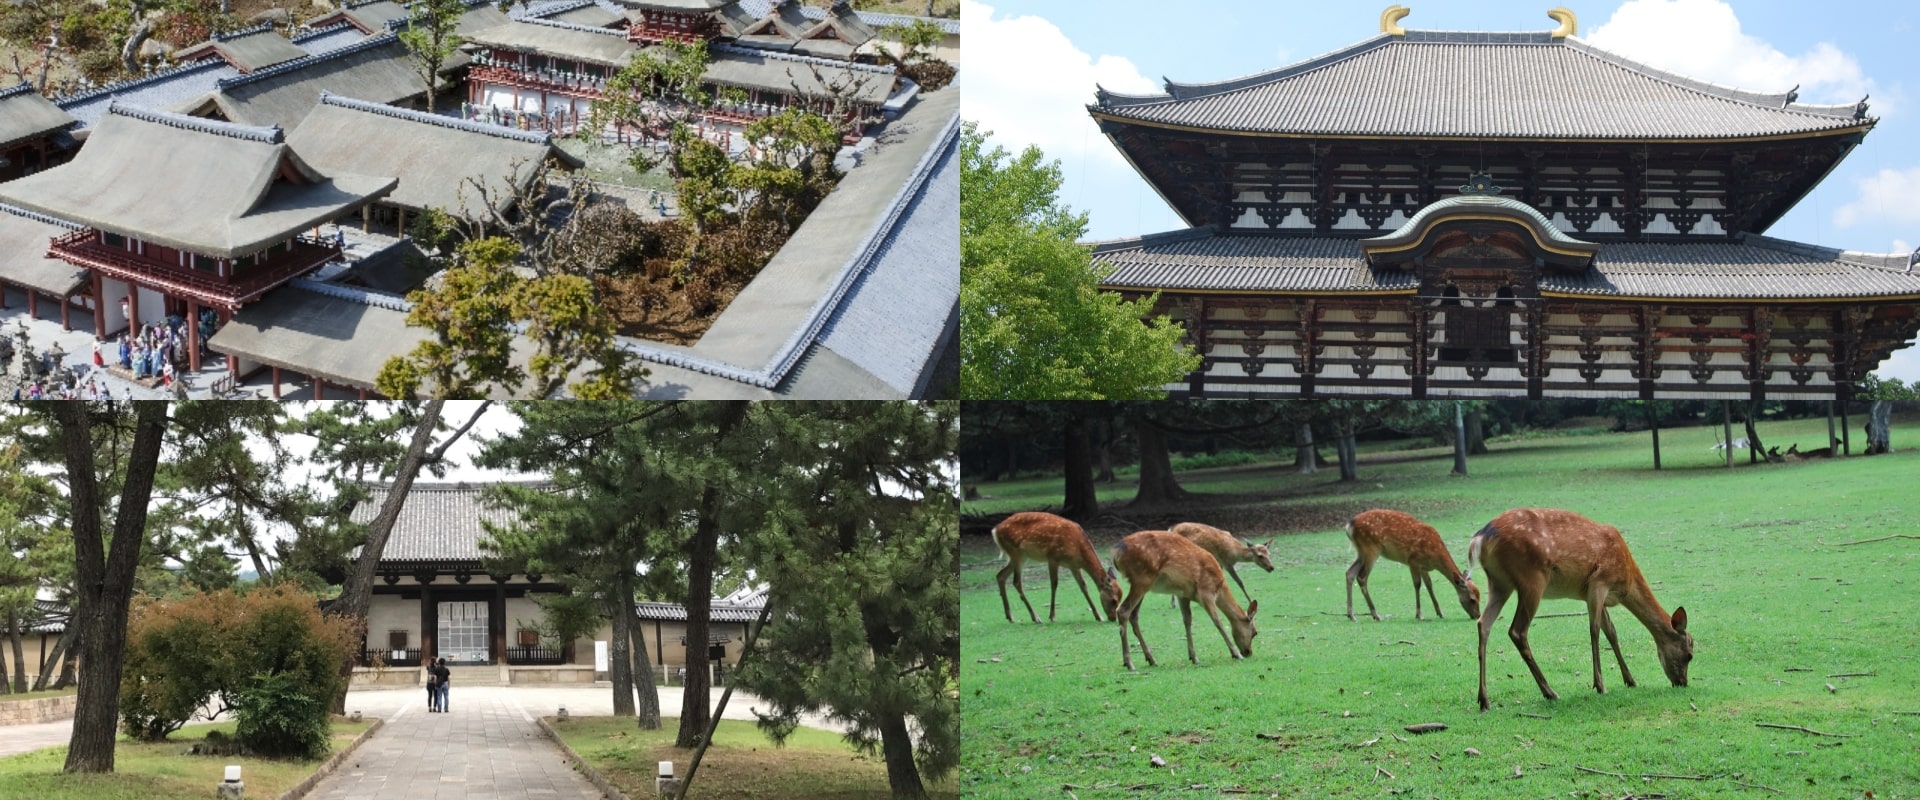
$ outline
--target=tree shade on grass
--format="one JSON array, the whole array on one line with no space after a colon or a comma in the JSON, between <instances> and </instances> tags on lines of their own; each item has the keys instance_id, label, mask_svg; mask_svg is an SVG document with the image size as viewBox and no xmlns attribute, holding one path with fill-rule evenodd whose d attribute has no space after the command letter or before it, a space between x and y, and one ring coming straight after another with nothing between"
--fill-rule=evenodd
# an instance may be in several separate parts
<instances>
[{"instance_id":1,"label":"tree shade on grass","mask_svg":"<svg viewBox=\"0 0 1920 800\"><path fill-rule=\"evenodd\" d=\"M1189 487L1240 496L1205 498L1167 512L1226 525L1245 536L1284 534L1273 548L1277 572L1246 575L1250 593L1261 600L1264 650L1243 663L1170 661L1145 677L1124 674L1111 626L1066 620L1046 631L1005 624L994 587L995 557L984 536L964 544L962 594L964 756L959 780L970 797L1053 797L1061 786L1143 787L1130 795L1185 794L1195 785L1285 797L1460 797L1658 794L1706 798L1774 796L1819 797L1909 796L1920 783L1911 745L1920 725L1911 691L1920 670L1906 655L1920 645L1920 618L1900 590L1920 556L1911 539L1848 543L1912 531L1911 476L1920 473L1920 452L1725 469L1709 449L1716 427L1666 430L1672 451L1665 472L1652 471L1647 432L1496 441L1468 478L1449 478L1450 451L1431 447L1413 459L1365 464L1366 481L1351 486L1262 464L1186 476ZM1433 524L1459 560L1472 533L1502 511L1519 506L1565 507L1620 529L1663 604L1688 608L1697 647L1688 689L1667 686L1647 634L1614 610L1623 650L1641 685L1626 689L1606 656L1607 695L1593 693L1586 609L1576 600L1547 600L1533 626L1530 645L1562 697L1547 702L1503 635L1514 614L1510 603L1489 645L1490 713L1476 711L1475 631L1458 617L1417 622L1405 610L1353 624L1340 615L1343 571L1353 552L1338 527L1342 516L1369 507L1403 508ZM1779 441L1818 441L1826 433L1823 419L1765 423ZM1162 607L1141 622L1154 643L1179 642L1180 619ZM1403 725L1447 722L1447 731L1414 737ZM1858 738L1824 737L1755 723L1794 725ZM1638 778L1648 773L1709 777L1700 781ZM1097 548L1111 543L1118 530L1094 530ZM1099 747L1085 746L1086 731L1107 731ZM984 494L1004 494L1009 485L987 484ZM1174 772L1148 765L1157 754Z\"/></svg>"},{"instance_id":2,"label":"tree shade on grass","mask_svg":"<svg viewBox=\"0 0 1920 800\"><path fill-rule=\"evenodd\" d=\"M962 131L961 220L961 395L967 399L1146 399L1164 396L1163 386L1180 380L1199 364L1199 357L1180 341L1185 332L1164 315L1144 322L1155 298L1131 302L1097 288L1101 276L1086 248L1076 242L1086 230L1086 217L1058 204L1061 170L1035 147L1011 157L1003 148L988 148L985 134L968 122Z\"/></svg>"},{"instance_id":3,"label":"tree shade on grass","mask_svg":"<svg viewBox=\"0 0 1920 800\"><path fill-rule=\"evenodd\" d=\"M756 800L775 796L787 800L884 800L889 797L884 763L853 751L835 733L805 728L796 730L782 746L775 746L749 721L722 720L688 800ZM684 774L691 752L673 747L673 724L659 731L636 731L623 719L604 717L575 717L564 723L547 718L566 743L630 797L651 797L656 761L675 761L677 774ZM929 796L937 800L953 800L958 797L950 778L929 784Z\"/></svg>"},{"instance_id":4,"label":"tree shade on grass","mask_svg":"<svg viewBox=\"0 0 1920 800\"><path fill-rule=\"evenodd\" d=\"M242 756L211 756L183 755L183 750L215 729L231 734L235 723L189 726L169 741L150 744L121 740L117 744L116 772L105 774L67 774L60 771L67 749L59 746L0 758L0 800L205 800L220 781L226 764L240 764L249 797L278 797L318 769L319 761L279 760ZM370 726L372 722L342 723L331 726L331 746L336 751L344 748Z\"/></svg>"}]
</instances>

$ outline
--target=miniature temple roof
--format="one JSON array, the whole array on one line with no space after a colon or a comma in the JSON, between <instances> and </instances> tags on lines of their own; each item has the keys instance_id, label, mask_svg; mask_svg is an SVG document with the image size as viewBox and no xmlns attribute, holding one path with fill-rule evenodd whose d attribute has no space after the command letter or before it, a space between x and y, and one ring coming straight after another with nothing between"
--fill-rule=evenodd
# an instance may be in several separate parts
<instances>
[{"instance_id":1,"label":"miniature temple roof","mask_svg":"<svg viewBox=\"0 0 1920 800\"><path fill-rule=\"evenodd\" d=\"M105 231L208 256L232 258L251 254L370 203L394 189L396 179L345 173L323 174L303 162L277 127L253 127L114 104L77 157L70 163L0 185L0 201Z\"/></svg>"},{"instance_id":2,"label":"miniature temple roof","mask_svg":"<svg viewBox=\"0 0 1920 800\"><path fill-rule=\"evenodd\" d=\"M512 21L509 15L501 11L495 0L467 0L468 8L462 15L455 31L462 37Z\"/></svg>"},{"instance_id":3,"label":"miniature temple roof","mask_svg":"<svg viewBox=\"0 0 1920 800\"><path fill-rule=\"evenodd\" d=\"M425 87L408 59L406 48L393 33L382 33L348 46L303 59L286 62L245 75L219 79L218 90L191 110L204 113L216 110L227 119L244 124L290 127L302 121L318 102L323 90L380 103L395 103L424 93ZM451 61L442 72L459 67Z\"/></svg>"},{"instance_id":4,"label":"miniature temple roof","mask_svg":"<svg viewBox=\"0 0 1920 800\"><path fill-rule=\"evenodd\" d=\"M881 67L838 60L767 51L716 43L708 48L712 58L704 79L714 84L786 94L798 94L809 97L823 97L831 95L833 85L841 85L850 91L852 100L876 107L886 102L893 91L897 73L892 67Z\"/></svg>"},{"instance_id":5,"label":"miniature temple roof","mask_svg":"<svg viewBox=\"0 0 1920 800\"><path fill-rule=\"evenodd\" d=\"M22 83L0 91L0 146L48 135L75 125L78 121L75 117L38 94L31 83Z\"/></svg>"},{"instance_id":6,"label":"miniature temple roof","mask_svg":"<svg viewBox=\"0 0 1920 800\"><path fill-rule=\"evenodd\" d=\"M406 19L409 15L405 7L390 0L361 0L350 3L343 8L309 20L306 26L317 28L338 21L346 21L366 34L375 35L386 30L388 21Z\"/></svg>"},{"instance_id":7,"label":"miniature temple roof","mask_svg":"<svg viewBox=\"0 0 1920 800\"><path fill-rule=\"evenodd\" d=\"M1920 297L1920 271L1907 272L1908 254L1881 255L1847 252L1743 233L1735 241L1693 242L1619 242L1602 245L1588 269L1575 273L1546 272L1538 282L1541 294L1649 299L1698 300L1791 300ZM1419 278L1398 270L1368 268L1363 249L1366 241L1328 237L1283 238L1222 235L1208 227L1094 244L1094 259L1113 270L1102 282L1104 289L1123 290L1253 294L1313 294L1414 293Z\"/></svg>"},{"instance_id":8,"label":"miniature temple roof","mask_svg":"<svg viewBox=\"0 0 1920 800\"><path fill-rule=\"evenodd\" d=\"M621 4L629 8L687 13L702 13L715 10L729 4L730 0L615 0Z\"/></svg>"},{"instance_id":9,"label":"miniature temple roof","mask_svg":"<svg viewBox=\"0 0 1920 800\"><path fill-rule=\"evenodd\" d=\"M526 16L546 19L590 27L607 27L619 23L623 25L627 19L618 6L594 0L574 0L574 2L558 3L531 11Z\"/></svg>"},{"instance_id":10,"label":"miniature temple roof","mask_svg":"<svg viewBox=\"0 0 1920 800\"><path fill-rule=\"evenodd\" d=\"M477 32L468 37L468 43L482 46L503 48L613 67L622 67L628 64L638 46L628 41L624 31L536 18L525 18Z\"/></svg>"},{"instance_id":11,"label":"miniature temple roof","mask_svg":"<svg viewBox=\"0 0 1920 800\"><path fill-rule=\"evenodd\" d=\"M211 54L221 58L242 72L247 72L309 55L308 51L279 35L269 22L251 28L216 34L208 41L177 51L173 56L180 61L196 60Z\"/></svg>"},{"instance_id":12,"label":"miniature temple roof","mask_svg":"<svg viewBox=\"0 0 1920 800\"><path fill-rule=\"evenodd\" d=\"M0 281L21 285L58 297L66 296L86 284L87 270L59 259L46 256L50 240L79 227L71 223L0 203Z\"/></svg>"},{"instance_id":13,"label":"miniature temple roof","mask_svg":"<svg viewBox=\"0 0 1920 800\"><path fill-rule=\"evenodd\" d=\"M1101 90L1090 110L1097 118L1185 129L1273 135L1571 140L1725 140L1868 129L1876 120L1865 115L1865 103L1823 107L1797 103L1795 93L1767 94L1742 91L1686 78L1626 59L1571 36L1556 38L1553 34L1408 31L1402 36L1382 34L1349 47L1280 69L1215 83L1167 83L1163 95L1131 96Z\"/></svg>"},{"instance_id":14,"label":"miniature temple roof","mask_svg":"<svg viewBox=\"0 0 1920 800\"><path fill-rule=\"evenodd\" d=\"M554 145L549 135L351 99L323 92L319 104L286 138L306 162L321 170L352 170L398 176L400 185L383 201L414 210L436 208L457 215L484 217L482 197L467 182L471 177L495 192L495 203L509 203L513 193L530 183L539 164L552 158L567 167L580 167L580 161Z\"/></svg>"}]
</instances>

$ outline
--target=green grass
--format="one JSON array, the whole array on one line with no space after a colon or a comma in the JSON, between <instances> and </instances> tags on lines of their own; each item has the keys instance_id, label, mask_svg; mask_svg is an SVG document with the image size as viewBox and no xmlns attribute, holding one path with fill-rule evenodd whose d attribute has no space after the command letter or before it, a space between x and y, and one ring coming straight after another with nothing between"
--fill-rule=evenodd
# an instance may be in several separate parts
<instances>
[{"instance_id":1,"label":"green grass","mask_svg":"<svg viewBox=\"0 0 1920 800\"><path fill-rule=\"evenodd\" d=\"M1279 535L1271 575L1247 564L1239 570L1261 605L1252 657L1235 663L1203 612L1195 611L1196 666L1185 660L1179 615L1159 596L1142 605L1142 625L1161 665L1124 671L1113 624L1095 623L1070 580L1060 598L1058 624L1007 623L994 584L998 554L982 536L963 542L962 611L964 756L959 785L970 797L993 798L1076 797L1211 797L1239 788L1249 797L1606 798L1660 794L1673 798L1920 798L1920 715L1919 683L1920 541L1898 539L1841 547L1832 543L1919 532L1920 449L1883 456L1726 469L1716 465L1712 430L1694 428L1663 432L1667 470L1653 472L1647 433L1563 437L1500 444L1471 462L1472 478L1451 478L1444 450L1411 460L1362 464L1359 485L1336 486L1337 471L1305 478L1269 465L1182 476L1192 490L1249 493L1202 499L1154 518L1229 519L1247 536ZM1498 513L1515 506L1563 507L1620 528L1664 607L1686 606L1697 643L1688 689L1668 686L1645 630L1624 613L1614 615L1639 688L1624 688L1610 654L1603 655L1607 695L1592 691L1584 607L1575 601L1549 600L1535 623L1530 644L1561 700L1545 701L1504 633L1515 604L1509 603L1489 643L1490 713L1477 710L1475 631L1442 583L1445 620L1413 620L1408 573L1391 562L1376 568L1371 587L1386 621L1345 619L1344 571L1354 554L1338 527L1346 514L1372 506L1408 509L1436 526L1461 562L1467 538ZM1768 423L1761 434L1771 444L1821 442L1825 422ZM1032 485L982 485L983 493L1058 504L1058 479L1049 495ZM1029 598L1045 617L1046 570L1028 566ZM1575 766L1620 773L1715 776L1707 780L1629 779L1579 772ZM1760 721L1853 735L1840 739L1755 727ZM1125 525L1090 530L1102 554ZM1894 445L1914 442L1914 419L1894 425ZM1446 722L1446 731L1414 736L1403 725Z\"/></svg>"},{"instance_id":2,"label":"green grass","mask_svg":"<svg viewBox=\"0 0 1920 800\"><path fill-rule=\"evenodd\" d=\"M232 733L234 722L184 727L165 742L150 744L132 742L123 738L117 743L115 772L108 774L70 775L62 772L68 748L61 746L0 758L0 800L202 800L213 795L214 787L221 781L225 765L242 765L247 797L277 797L316 771L321 762L274 760L250 757L184 755L187 748L214 729ZM336 751L346 746L372 723L334 723L331 738Z\"/></svg>"},{"instance_id":3,"label":"green grass","mask_svg":"<svg viewBox=\"0 0 1920 800\"><path fill-rule=\"evenodd\" d=\"M72 695L77 693L77 687L71 687L64 689L52 689L34 692L19 693L0 695L0 703L30 700Z\"/></svg>"},{"instance_id":4,"label":"green grass","mask_svg":"<svg viewBox=\"0 0 1920 800\"><path fill-rule=\"evenodd\" d=\"M838 734L809 728L798 728L782 747L776 747L750 722L723 720L703 761L690 797L694 800L751 800L763 798L790 800L882 800L890 796L884 761L852 751ZM652 797L657 761L672 760L683 775L693 752L672 747L679 721L667 718L659 731L636 730L632 718L576 717L562 723L550 717L546 719L577 753L630 797ZM941 782L928 782L929 793L937 800L957 798L951 777Z\"/></svg>"}]
</instances>

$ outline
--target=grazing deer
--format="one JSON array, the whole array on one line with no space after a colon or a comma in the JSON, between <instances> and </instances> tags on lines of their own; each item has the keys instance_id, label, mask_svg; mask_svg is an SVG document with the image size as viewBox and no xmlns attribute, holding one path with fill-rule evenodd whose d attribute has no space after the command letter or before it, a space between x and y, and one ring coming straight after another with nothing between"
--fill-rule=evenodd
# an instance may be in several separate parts
<instances>
[{"instance_id":1,"label":"grazing deer","mask_svg":"<svg viewBox=\"0 0 1920 800\"><path fill-rule=\"evenodd\" d=\"M1243 595L1249 595L1243 582L1237 575L1235 564L1252 561L1269 573L1275 569L1270 559L1269 548L1274 539L1258 545L1242 540L1223 530L1199 523L1183 522L1173 526L1170 531L1191 541L1212 554L1225 571L1241 589Z\"/></svg>"},{"instance_id":2,"label":"grazing deer","mask_svg":"<svg viewBox=\"0 0 1920 800\"><path fill-rule=\"evenodd\" d=\"M1009 562L996 576L1007 620L1012 621L1005 585L1009 576L1034 622L1039 622L1024 592L1022 566L1026 557L1044 558L1048 564L1051 589L1049 622L1054 621L1057 605L1058 569L1066 565L1098 621L1104 619L1094 605L1081 573L1086 572L1096 583L1107 618L1112 618L1120 598L1119 586L1103 568L1096 552L1081 527L1070 520L1044 512L1020 512L1008 517L991 531L994 541L1006 555Z\"/></svg>"},{"instance_id":3,"label":"grazing deer","mask_svg":"<svg viewBox=\"0 0 1920 800\"><path fill-rule=\"evenodd\" d=\"M1178 597L1187 636L1190 662L1198 664L1192 637L1192 602L1199 602L1220 631L1234 660L1250 655L1251 643L1256 634L1253 618L1259 604L1254 600L1243 612L1227 587L1218 561L1203 548L1176 534L1164 531L1141 531L1128 536L1113 546L1111 553L1117 575L1126 575L1130 588L1118 611L1124 666L1133 670L1126 630L1130 623L1149 666L1157 665L1138 626L1138 612L1146 594L1153 590ZM1219 613L1223 608L1232 627L1231 635L1222 624Z\"/></svg>"},{"instance_id":4,"label":"grazing deer","mask_svg":"<svg viewBox=\"0 0 1920 800\"><path fill-rule=\"evenodd\" d=\"M1416 619L1422 618L1420 589L1424 585L1439 617L1444 617L1431 583L1431 571L1439 570L1454 587L1468 618L1478 617L1480 609L1480 592L1468 574L1461 572L1435 529L1412 516L1398 511L1377 509L1359 513L1347 523L1345 530L1358 555L1346 574L1347 616L1353 620L1353 585L1357 580L1373 618L1381 620L1368 589L1368 578L1377 559L1381 557L1406 564L1412 575L1416 604Z\"/></svg>"},{"instance_id":5,"label":"grazing deer","mask_svg":"<svg viewBox=\"0 0 1920 800\"><path fill-rule=\"evenodd\" d=\"M1661 665L1674 686L1684 687L1695 641L1687 631L1687 614L1678 607L1669 618L1655 599L1618 530L1569 511L1545 509L1515 509L1502 514L1474 535L1469 544L1469 570L1477 559L1485 568L1491 594L1479 623L1480 709L1489 709L1486 687L1486 647L1488 635L1509 595L1517 593L1520 601L1508 634L1547 699L1557 699L1530 650L1526 633L1543 597L1584 599L1588 606L1594 689L1604 695L1598 638L1604 633L1619 663L1624 684L1636 686L1621 652L1607 606L1624 605L1652 634Z\"/></svg>"}]
</instances>

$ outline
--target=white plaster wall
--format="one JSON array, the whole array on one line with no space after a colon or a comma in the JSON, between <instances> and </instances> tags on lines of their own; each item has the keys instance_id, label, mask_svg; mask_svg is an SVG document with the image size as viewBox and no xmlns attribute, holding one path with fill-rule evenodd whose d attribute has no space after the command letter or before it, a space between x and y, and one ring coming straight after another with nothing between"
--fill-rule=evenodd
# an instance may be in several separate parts
<instances>
[{"instance_id":1,"label":"white plaster wall","mask_svg":"<svg viewBox=\"0 0 1920 800\"><path fill-rule=\"evenodd\" d=\"M368 647L385 649L388 643L388 631L397 629L409 631L408 648L419 648L423 639L420 632L420 612L418 600L406 600L394 595L377 594L372 596L369 609L367 636Z\"/></svg>"}]
</instances>

